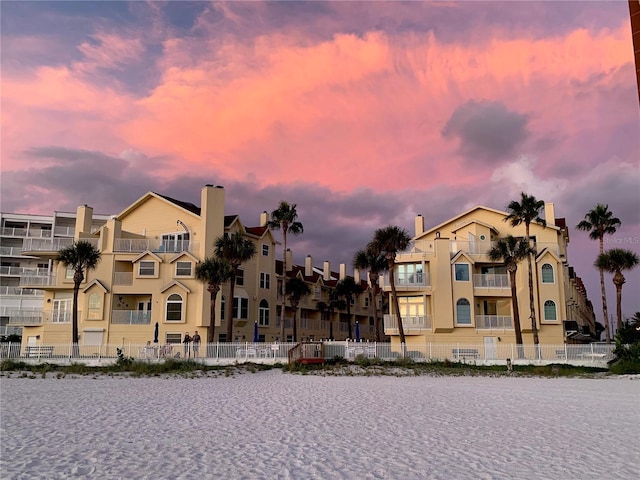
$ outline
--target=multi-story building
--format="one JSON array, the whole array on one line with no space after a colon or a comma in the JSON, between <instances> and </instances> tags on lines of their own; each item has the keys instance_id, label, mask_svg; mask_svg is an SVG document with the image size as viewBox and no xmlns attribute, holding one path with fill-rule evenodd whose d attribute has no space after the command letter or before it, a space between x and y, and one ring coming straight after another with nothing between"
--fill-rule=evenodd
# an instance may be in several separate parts
<instances>
[{"instance_id":1,"label":"multi-story building","mask_svg":"<svg viewBox=\"0 0 640 480\"><path fill-rule=\"evenodd\" d=\"M217 341L253 341L257 329L258 341L274 341L280 338L280 317L279 284L282 280L282 262L276 261L276 241L267 225L268 215L264 212L257 227L246 227L237 215L224 215L224 188L207 185L201 190L201 207L152 192L147 193L119 214L108 217L94 217L92 207L80 206L75 214L68 216L66 236L42 234L19 237L20 245L15 245L16 253L34 263L32 268L19 271L14 286L18 292L37 292L34 303L38 313L9 319L10 324L23 327L23 345L70 344L73 307L73 271L55 260L59 250L77 240L89 241L101 252L101 258L96 268L88 272L80 288L78 303L80 345L143 344L156 338L161 344L181 342L188 331L191 335L196 329L204 340L212 327ZM224 284L217 298L215 327L210 324L210 296L205 285L194 276L197 263L213 255L216 238L239 231L256 245L256 255L241 265L234 291L232 339L227 339L229 284ZM332 272L327 261L322 271L311 266L311 256L304 268L292 265L286 277L299 276L312 286L313 294L302 300L298 314L298 338L329 338L329 321L336 320L335 338L347 338L350 324L345 312L335 312L330 316L318 309L318 302L328 299L328 293L346 273L346 267L341 264L340 273ZM351 310L351 323L360 322L362 338L371 338L370 307L365 294L355 297ZM285 313L285 339L291 339L293 312L288 304Z\"/></svg>"},{"instance_id":2,"label":"multi-story building","mask_svg":"<svg viewBox=\"0 0 640 480\"><path fill-rule=\"evenodd\" d=\"M47 277L52 273L53 264L51 260L25 254L22 250L23 242L27 238L36 241L54 242L59 245L72 244L75 230L75 213L56 212L51 216L13 213L0 213L0 335L21 335L22 330L21 325L26 322L42 321L44 292L38 289L20 288L20 276ZM94 231L108 220L107 215L95 215L91 227Z\"/></svg>"},{"instance_id":3,"label":"multi-story building","mask_svg":"<svg viewBox=\"0 0 640 480\"><path fill-rule=\"evenodd\" d=\"M507 236L525 237L525 225L514 227L504 220L508 213L486 207L478 206L426 231L423 216L417 215L415 222L415 235L411 249L397 255L396 280L398 299L407 345L431 343L452 344L458 343L491 345L501 341L515 343L510 281L504 264L490 260L487 254L496 241ZM545 204L546 225L533 222L530 227L530 235L537 253L533 262L534 306L540 343L561 344L565 342L595 340L596 325L594 315L581 281L568 264L567 256L568 232L564 219L555 219L553 204ZM521 326L525 343L532 343L527 263L523 262L518 266L516 284ZM399 336L396 315L388 314L384 316L385 332L398 342ZM384 291L390 292L388 279L384 280Z\"/></svg>"}]
</instances>

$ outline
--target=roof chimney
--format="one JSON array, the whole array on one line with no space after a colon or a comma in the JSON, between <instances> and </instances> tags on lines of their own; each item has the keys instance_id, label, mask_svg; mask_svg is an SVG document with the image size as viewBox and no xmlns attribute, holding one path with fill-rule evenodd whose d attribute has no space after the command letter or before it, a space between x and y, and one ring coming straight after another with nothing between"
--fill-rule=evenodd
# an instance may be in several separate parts
<instances>
[{"instance_id":1,"label":"roof chimney","mask_svg":"<svg viewBox=\"0 0 640 480\"><path fill-rule=\"evenodd\" d=\"M361 282L361 273L359 269L354 269L354 280L356 284L360 284Z\"/></svg>"},{"instance_id":2,"label":"roof chimney","mask_svg":"<svg viewBox=\"0 0 640 480\"><path fill-rule=\"evenodd\" d=\"M305 259L305 276L308 277L312 276L313 273L312 258L309 254Z\"/></svg>"},{"instance_id":3,"label":"roof chimney","mask_svg":"<svg viewBox=\"0 0 640 480\"><path fill-rule=\"evenodd\" d=\"M555 226L555 217L554 204L552 203L545 203L545 208L544 206L545 214L545 220L547 225L551 226Z\"/></svg>"},{"instance_id":4,"label":"roof chimney","mask_svg":"<svg viewBox=\"0 0 640 480\"><path fill-rule=\"evenodd\" d=\"M339 267L339 279L342 280L346 278L346 265L345 263L341 263Z\"/></svg>"},{"instance_id":5,"label":"roof chimney","mask_svg":"<svg viewBox=\"0 0 640 480\"><path fill-rule=\"evenodd\" d=\"M268 212L264 211L260 214L260 226L266 226L269 220L269 216Z\"/></svg>"},{"instance_id":6,"label":"roof chimney","mask_svg":"<svg viewBox=\"0 0 640 480\"><path fill-rule=\"evenodd\" d=\"M415 218L415 235L416 237L424 233L424 218L421 214L417 214Z\"/></svg>"},{"instance_id":7,"label":"roof chimney","mask_svg":"<svg viewBox=\"0 0 640 480\"><path fill-rule=\"evenodd\" d=\"M286 269L285 271L287 272L292 270L292 253L291 249L287 248L286 255L285 254L286 260Z\"/></svg>"},{"instance_id":8,"label":"roof chimney","mask_svg":"<svg viewBox=\"0 0 640 480\"><path fill-rule=\"evenodd\" d=\"M323 266L323 278L326 282L327 281L331 279L331 274L330 265L329 261L324 261Z\"/></svg>"}]
</instances>

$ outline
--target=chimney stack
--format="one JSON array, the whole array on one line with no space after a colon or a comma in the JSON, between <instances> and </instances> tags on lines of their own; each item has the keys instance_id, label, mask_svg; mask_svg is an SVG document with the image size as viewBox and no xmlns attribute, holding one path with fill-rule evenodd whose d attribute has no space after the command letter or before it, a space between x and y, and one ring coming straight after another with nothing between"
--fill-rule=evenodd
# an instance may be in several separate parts
<instances>
[{"instance_id":1,"label":"chimney stack","mask_svg":"<svg viewBox=\"0 0 640 480\"><path fill-rule=\"evenodd\" d=\"M312 258L309 254L305 259L305 276L308 277L312 276L313 272L313 269Z\"/></svg>"},{"instance_id":2,"label":"chimney stack","mask_svg":"<svg viewBox=\"0 0 640 480\"><path fill-rule=\"evenodd\" d=\"M265 211L263 211L260 215L260 226L266 226L269 220L269 214Z\"/></svg>"},{"instance_id":3,"label":"chimney stack","mask_svg":"<svg viewBox=\"0 0 640 480\"><path fill-rule=\"evenodd\" d=\"M416 237L424 233L424 217L420 214L418 214L415 218L415 235Z\"/></svg>"},{"instance_id":4,"label":"chimney stack","mask_svg":"<svg viewBox=\"0 0 640 480\"><path fill-rule=\"evenodd\" d=\"M361 273L359 269L354 269L354 280L356 284L360 284L361 280Z\"/></svg>"},{"instance_id":5,"label":"chimney stack","mask_svg":"<svg viewBox=\"0 0 640 480\"><path fill-rule=\"evenodd\" d=\"M324 261L323 266L323 278L326 282L327 281L331 279L331 274L330 265L329 261Z\"/></svg>"},{"instance_id":6,"label":"chimney stack","mask_svg":"<svg viewBox=\"0 0 640 480\"><path fill-rule=\"evenodd\" d=\"M340 280L344 280L346 277L346 264L342 263L341 263L339 267L339 278Z\"/></svg>"},{"instance_id":7,"label":"chimney stack","mask_svg":"<svg viewBox=\"0 0 640 480\"><path fill-rule=\"evenodd\" d=\"M547 225L551 226L555 226L555 217L554 204L552 203L545 203L545 208L544 206L545 214L545 220Z\"/></svg>"}]
</instances>

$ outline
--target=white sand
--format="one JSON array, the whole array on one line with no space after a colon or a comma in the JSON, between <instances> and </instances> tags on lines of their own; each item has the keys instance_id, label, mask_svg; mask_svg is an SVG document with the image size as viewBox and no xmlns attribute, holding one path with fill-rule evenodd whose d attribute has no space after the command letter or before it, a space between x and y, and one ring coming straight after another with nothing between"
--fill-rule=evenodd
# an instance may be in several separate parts
<instances>
[{"instance_id":1,"label":"white sand","mask_svg":"<svg viewBox=\"0 0 640 480\"><path fill-rule=\"evenodd\" d=\"M0 479L51 479L74 478L119 479L560 479L636 479L640 470L640 378L632 377L597 379L565 379L462 377L327 377L295 375L271 371L213 378L73 378L1 379L1 438Z\"/></svg>"}]
</instances>

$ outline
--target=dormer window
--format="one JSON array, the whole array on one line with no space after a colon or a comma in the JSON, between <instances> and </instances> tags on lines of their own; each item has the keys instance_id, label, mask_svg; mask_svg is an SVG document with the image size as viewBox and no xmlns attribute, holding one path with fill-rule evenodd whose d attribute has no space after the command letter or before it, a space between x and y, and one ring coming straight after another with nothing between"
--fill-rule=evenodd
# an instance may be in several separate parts
<instances>
[{"instance_id":1,"label":"dormer window","mask_svg":"<svg viewBox=\"0 0 640 480\"><path fill-rule=\"evenodd\" d=\"M139 270L138 272L139 276L155 276L155 269L156 263L152 261L140 261L139 264Z\"/></svg>"}]
</instances>

